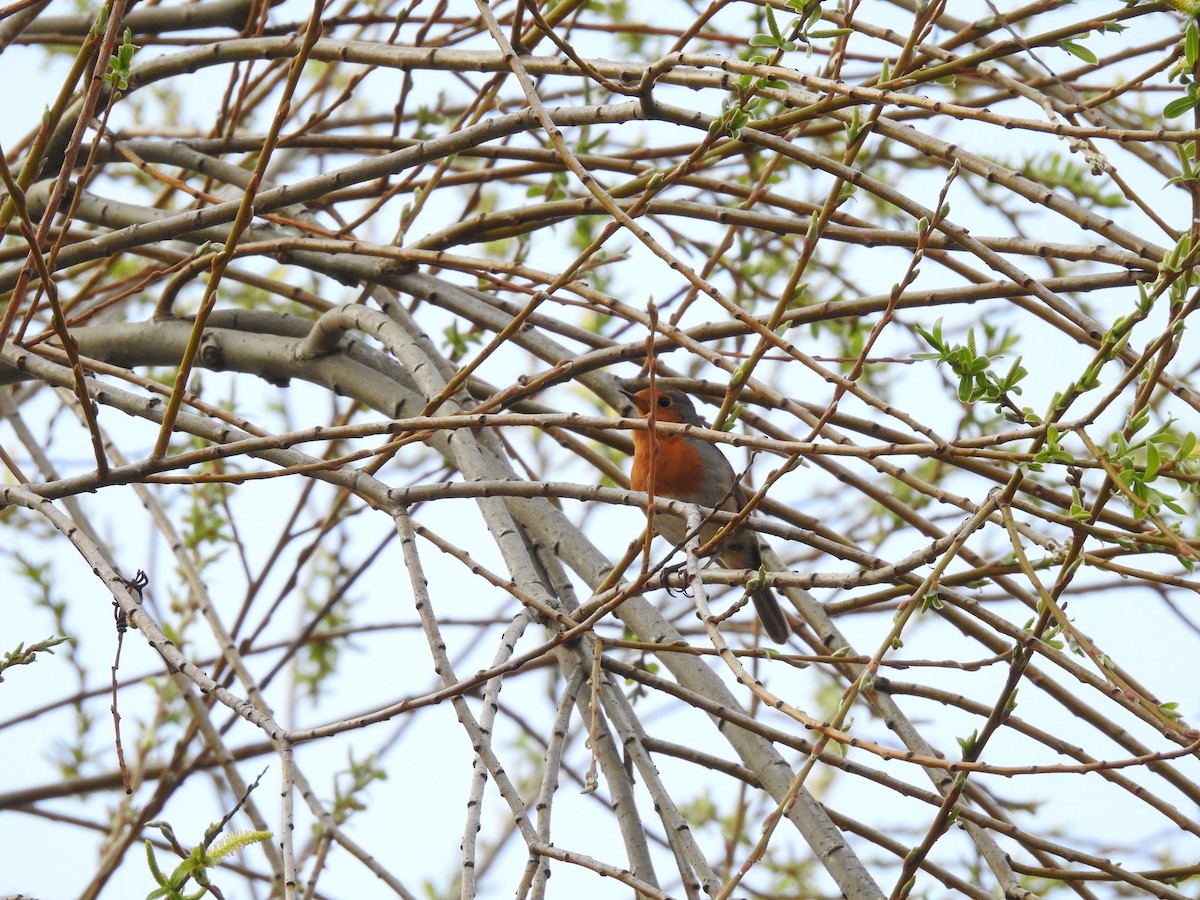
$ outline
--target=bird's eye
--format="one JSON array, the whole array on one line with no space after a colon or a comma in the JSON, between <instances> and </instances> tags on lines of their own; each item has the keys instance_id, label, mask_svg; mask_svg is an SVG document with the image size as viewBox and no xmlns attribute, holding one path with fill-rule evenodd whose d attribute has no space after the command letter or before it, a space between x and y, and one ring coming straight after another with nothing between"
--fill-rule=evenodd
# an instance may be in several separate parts
<instances>
[{"instance_id":1,"label":"bird's eye","mask_svg":"<svg viewBox=\"0 0 1200 900\"><path fill-rule=\"evenodd\" d=\"M671 406L671 399L666 396L661 396L658 400L658 405L662 408L666 408Z\"/></svg>"}]
</instances>

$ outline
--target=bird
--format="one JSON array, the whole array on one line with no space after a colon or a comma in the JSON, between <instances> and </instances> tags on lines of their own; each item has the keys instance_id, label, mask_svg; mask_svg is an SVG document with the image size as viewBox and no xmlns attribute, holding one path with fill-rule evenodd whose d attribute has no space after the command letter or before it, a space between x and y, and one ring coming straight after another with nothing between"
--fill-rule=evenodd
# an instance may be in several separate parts
<instances>
[{"instance_id":1,"label":"bird","mask_svg":"<svg viewBox=\"0 0 1200 900\"><path fill-rule=\"evenodd\" d=\"M722 452L713 444L693 435L657 433L653 438L649 431L634 430L634 451L631 485L634 490L647 491L649 487L651 454L655 452L654 495L730 512L738 512L745 506L745 498L731 465ZM653 408L657 423L678 423L705 426L688 395L675 387L657 386L636 391L623 387L619 389L632 402L641 418L646 418ZM740 523L721 542L715 550L716 559L724 567L758 570L762 564L758 534ZM750 592L758 616L771 640L777 643L785 643L792 632L776 596L769 586L763 585ZM677 546L683 543L687 531L685 518L657 512L653 518L655 530ZM702 526L700 540L703 545L713 538L723 525L710 523Z\"/></svg>"}]
</instances>

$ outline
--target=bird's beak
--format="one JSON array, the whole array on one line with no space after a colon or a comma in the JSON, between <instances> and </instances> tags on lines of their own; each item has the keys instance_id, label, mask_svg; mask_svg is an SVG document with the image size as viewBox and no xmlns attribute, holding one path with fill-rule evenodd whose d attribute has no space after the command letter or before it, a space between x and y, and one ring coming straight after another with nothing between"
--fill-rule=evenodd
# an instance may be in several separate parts
<instances>
[{"instance_id":1,"label":"bird's beak","mask_svg":"<svg viewBox=\"0 0 1200 900\"><path fill-rule=\"evenodd\" d=\"M645 400L638 396L636 392L624 386L619 386L619 391L626 396L639 412L644 415L649 409L650 404Z\"/></svg>"}]
</instances>

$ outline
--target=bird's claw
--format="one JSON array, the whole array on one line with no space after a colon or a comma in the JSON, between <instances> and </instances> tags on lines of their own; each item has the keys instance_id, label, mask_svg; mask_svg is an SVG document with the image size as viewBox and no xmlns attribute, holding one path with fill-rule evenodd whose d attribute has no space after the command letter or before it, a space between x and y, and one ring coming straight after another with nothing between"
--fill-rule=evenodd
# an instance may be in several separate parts
<instances>
[{"instance_id":1,"label":"bird's claw","mask_svg":"<svg viewBox=\"0 0 1200 900\"><path fill-rule=\"evenodd\" d=\"M671 579L678 574L681 578L686 567L686 563L682 562L671 566L664 567L662 574L663 583L668 596L680 595L690 599L693 595L690 590L690 583L685 579L682 587L676 588L672 587L670 583Z\"/></svg>"}]
</instances>

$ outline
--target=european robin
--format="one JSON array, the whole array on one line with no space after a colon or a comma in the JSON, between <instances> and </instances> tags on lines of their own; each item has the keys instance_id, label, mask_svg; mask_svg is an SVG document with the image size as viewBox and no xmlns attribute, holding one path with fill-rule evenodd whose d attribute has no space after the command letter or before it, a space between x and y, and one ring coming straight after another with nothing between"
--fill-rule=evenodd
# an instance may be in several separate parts
<instances>
[{"instance_id":1,"label":"european robin","mask_svg":"<svg viewBox=\"0 0 1200 900\"><path fill-rule=\"evenodd\" d=\"M633 431L634 453L631 483L634 490L646 491L649 485L651 452L656 452L654 495L729 512L739 512L746 502L730 463L716 446L693 435L657 433L654 444L649 431ZM687 394L670 386L634 391L621 389L644 419L654 407L656 422L705 425ZM762 564L758 534L743 525L732 530L715 549L716 560L725 568L758 570ZM777 643L786 642L791 630L773 591L765 585L754 590L751 595L757 614L770 638ZM653 518L655 530L676 546L684 542L687 522L680 516L658 513ZM712 539L722 527L716 522L702 526L700 540L702 544Z\"/></svg>"}]
</instances>

